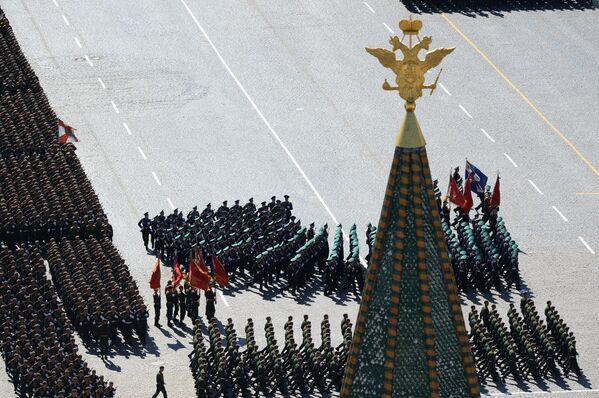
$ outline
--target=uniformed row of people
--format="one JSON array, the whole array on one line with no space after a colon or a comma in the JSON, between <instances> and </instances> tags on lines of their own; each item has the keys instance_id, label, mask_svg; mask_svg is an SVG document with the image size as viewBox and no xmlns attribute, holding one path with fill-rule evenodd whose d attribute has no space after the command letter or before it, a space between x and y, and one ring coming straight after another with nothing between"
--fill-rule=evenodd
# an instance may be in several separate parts
<instances>
[{"instance_id":1,"label":"uniformed row of people","mask_svg":"<svg viewBox=\"0 0 599 398\"><path fill-rule=\"evenodd\" d=\"M139 293L137 286L124 262L110 241L106 238L99 241L95 238L81 239L73 240L51 241L45 246L51 276L57 291L65 307L67 314L86 345L91 346L95 345L100 347L102 358L107 357L108 341L113 345L119 340L119 330L125 344L131 345L134 332L140 343L145 346L147 330L147 309Z\"/></svg>"},{"instance_id":2,"label":"uniformed row of people","mask_svg":"<svg viewBox=\"0 0 599 398\"><path fill-rule=\"evenodd\" d=\"M489 379L496 380L510 377L516 380L527 379L531 376L537 378L542 377L547 378L550 374L554 376L560 373L560 366L566 377L571 371L580 376L581 372L578 363L574 337L557 313L549 301L546 311L546 318L553 330L549 330L538 314L533 301L525 293L520 302L521 315L512 302L508 311L509 328L502 320L494 304L485 301L479 314L473 305L469 314L470 336L472 348L481 381Z\"/></svg>"},{"instance_id":3,"label":"uniformed row of people","mask_svg":"<svg viewBox=\"0 0 599 398\"><path fill-rule=\"evenodd\" d=\"M299 345L295 342L293 317L289 317L284 326L285 341L281 350L277 342L271 317L267 317L264 329L267 345L261 350L256 343L255 327L252 318L248 319L245 329L246 344L244 350L240 347L237 334L232 319L227 320L224 339L219 330L217 321L213 319L208 325L208 335L206 339L202 333L202 322L197 318L194 328L193 351L189 354L192 373L194 377L197 397L221 396L245 396L250 394L268 396L273 394L288 395L313 394L317 391L322 394L340 390L343 373L352 338L352 325L346 313L341 324L343 340L337 347L332 346L329 318L325 315L320 325L321 345L316 347L312 339L312 325L306 314L301 323L302 340Z\"/></svg>"},{"instance_id":4,"label":"uniformed row of people","mask_svg":"<svg viewBox=\"0 0 599 398\"><path fill-rule=\"evenodd\" d=\"M167 326L172 327L174 322L182 326L187 316L191 321L193 325L200 315L201 290L189 286L184 280L179 286L173 286L172 281L169 280L165 289L165 293ZM205 298L205 315L208 320L214 318L216 310L216 295L210 284L204 294ZM155 318L153 323L157 327L161 327L160 320L161 302L160 289L155 289L153 296Z\"/></svg>"},{"instance_id":5,"label":"uniformed row of people","mask_svg":"<svg viewBox=\"0 0 599 398\"><path fill-rule=\"evenodd\" d=\"M194 247L200 247L207 262L212 254L217 254L230 269L227 269L234 279L238 270L242 273L250 269L255 254L291 236L299 225L291 213L293 206L286 194L284 202L273 196L270 203L264 202L257 209L252 198L242 207L237 199L234 206L228 207L226 200L214 213L210 203L200 213L196 206L185 216L177 209L167 216L163 211L151 219L147 212L138 224L144 245L150 251L162 258L164 265L173 266L175 259L183 269L187 269L189 254Z\"/></svg>"},{"instance_id":6,"label":"uniformed row of people","mask_svg":"<svg viewBox=\"0 0 599 398\"><path fill-rule=\"evenodd\" d=\"M2 357L6 366L6 370L15 387L16 394L23 397L113 397L115 392L114 386L89 368L87 364L79 354L71 326L50 280L46 278L46 269L39 248L29 246L12 251L6 247L0 248L0 278L3 282L3 286L0 290L0 342Z\"/></svg>"}]
</instances>

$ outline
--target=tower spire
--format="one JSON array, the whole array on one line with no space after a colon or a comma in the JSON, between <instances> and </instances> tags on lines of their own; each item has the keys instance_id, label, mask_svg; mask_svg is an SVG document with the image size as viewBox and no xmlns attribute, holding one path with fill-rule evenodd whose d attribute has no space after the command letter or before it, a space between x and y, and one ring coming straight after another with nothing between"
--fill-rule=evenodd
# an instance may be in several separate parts
<instances>
[{"instance_id":1,"label":"tower spire","mask_svg":"<svg viewBox=\"0 0 599 398\"><path fill-rule=\"evenodd\" d=\"M396 74L396 87L391 87L385 79L383 90L396 91L405 102L406 114L398 136L378 226L375 244L368 271L350 353L345 371L341 393L341 397L480 397L480 390L459 301L457 289L441 225L440 216L435 199L423 134L414 113L416 101L425 89L435 90L436 82L426 86L424 75L428 70L437 66L453 49L442 48L427 52L425 60L418 59L418 52L427 48L433 40L426 35L421 41L417 35L422 26L422 21L409 19L399 22L404 35L401 41L396 35L389 39L394 51L382 49L365 49ZM404 54L403 59L397 60L394 53L399 49ZM402 44L406 35L410 38L409 45ZM412 36L417 36L418 42L412 46Z\"/></svg>"}]
</instances>

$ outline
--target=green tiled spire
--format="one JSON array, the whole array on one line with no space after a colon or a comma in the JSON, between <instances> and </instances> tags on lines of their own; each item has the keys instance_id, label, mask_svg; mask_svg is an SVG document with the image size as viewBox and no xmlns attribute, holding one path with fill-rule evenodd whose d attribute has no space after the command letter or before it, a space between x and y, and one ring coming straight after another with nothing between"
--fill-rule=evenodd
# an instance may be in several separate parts
<instances>
[{"instance_id":1,"label":"green tiled spire","mask_svg":"<svg viewBox=\"0 0 599 398\"><path fill-rule=\"evenodd\" d=\"M374 250L371 258L352 345L341 391L341 397L480 397L479 385L465 327L453 273L440 222L423 136L412 108L406 107L407 115L398 137L384 201L378 226Z\"/></svg>"}]
</instances>

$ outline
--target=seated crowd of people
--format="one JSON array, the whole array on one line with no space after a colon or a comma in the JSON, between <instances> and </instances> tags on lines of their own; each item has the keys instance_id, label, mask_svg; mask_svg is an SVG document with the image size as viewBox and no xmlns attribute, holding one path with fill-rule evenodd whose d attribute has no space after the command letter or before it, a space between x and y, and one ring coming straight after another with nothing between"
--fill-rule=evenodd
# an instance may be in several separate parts
<instances>
[{"instance_id":1,"label":"seated crowd of people","mask_svg":"<svg viewBox=\"0 0 599 398\"><path fill-rule=\"evenodd\" d=\"M6 247L0 248L0 336L1 354L6 366L6 370L14 385L16 393L23 397L114 397L115 387L89 368L78 352L78 348L73 336L73 328L59 300L53 285L46 275L46 268L39 248L29 246L12 250Z\"/></svg>"},{"instance_id":2,"label":"seated crowd of people","mask_svg":"<svg viewBox=\"0 0 599 398\"><path fill-rule=\"evenodd\" d=\"M540 317L532 300L525 293L520 302L521 315L512 302L508 311L509 328L501 318L494 304L490 305L486 300L479 314L473 305L469 317L471 343L481 383L490 378L495 381L509 377L518 380L533 378L546 378L550 375L555 376L562 372L567 377L571 372L580 375L581 371L577 361L576 342L574 336L551 303L547 302L546 315L546 324Z\"/></svg>"},{"instance_id":3,"label":"seated crowd of people","mask_svg":"<svg viewBox=\"0 0 599 398\"><path fill-rule=\"evenodd\" d=\"M208 326L208 337L203 337L201 320L196 320L194 327L193 350L189 355L191 371L194 377L197 397L202 398L213 396L245 396L249 394L255 396L276 394L297 396L316 392L327 393L340 390L344 369L352 339L352 323L345 313L341 325L343 341L334 347L331 338L331 327L327 314L323 319L320 326L320 345L315 344L312 335L312 325L306 314L301 324L302 339L299 345L295 340L293 318L290 316L284 326L284 342L282 347L278 346L271 318L267 316L264 328L266 340L266 347L260 349L256 341L253 319L248 319L245 329L245 347L241 347L232 319L228 319L225 329L225 337L221 336L216 320L212 319Z\"/></svg>"}]
</instances>

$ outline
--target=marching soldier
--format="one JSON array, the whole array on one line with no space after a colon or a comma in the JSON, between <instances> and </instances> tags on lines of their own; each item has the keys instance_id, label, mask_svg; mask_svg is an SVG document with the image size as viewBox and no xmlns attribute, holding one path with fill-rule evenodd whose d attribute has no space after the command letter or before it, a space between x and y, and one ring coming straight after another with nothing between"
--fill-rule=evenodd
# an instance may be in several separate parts
<instances>
[{"instance_id":1,"label":"marching soldier","mask_svg":"<svg viewBox=\"0 0 599 398\"><path fill-rule=\"evenodd\" d=\"M154 323L155 327L161 327L161 326L159 322L161 306L161 297L159 289L155 289L154 291L153 298L155 316L154 319L155 319Z\"/></svg>"},{"instance_id":2,"label":"marching soldier","mask_svg":"<svg viewBox=\"0 0 599 398\"><path fill-rule=\"evenodd\" d=\"M146 250L149 250L148 245L149 241L149 237L151 230L151 221L148 216L148 212L146 212L145 214L144 212L144 216L138 223L138 227L139 227L142 234L143 243Z\"/></svg>"}]
</instances>

